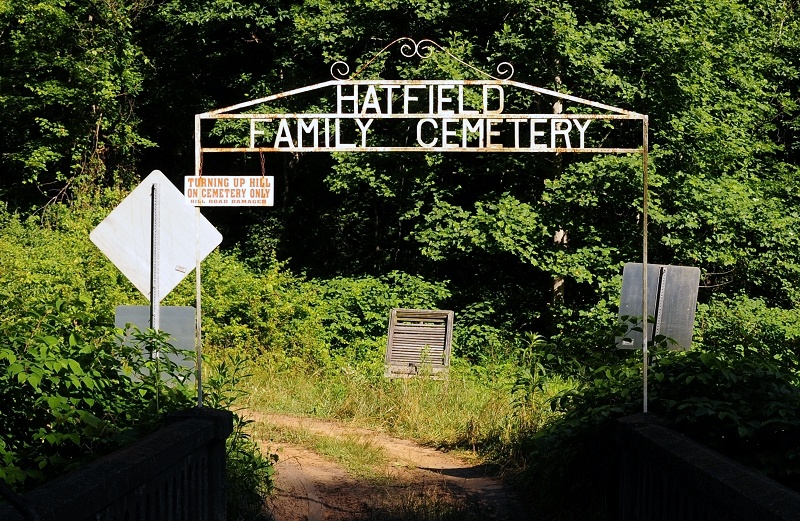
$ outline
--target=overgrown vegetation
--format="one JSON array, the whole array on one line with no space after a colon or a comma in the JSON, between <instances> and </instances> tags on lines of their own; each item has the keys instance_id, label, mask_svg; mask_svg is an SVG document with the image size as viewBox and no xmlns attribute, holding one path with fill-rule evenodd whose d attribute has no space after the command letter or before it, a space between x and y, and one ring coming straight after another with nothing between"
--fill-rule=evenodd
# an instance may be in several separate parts
<instances>
[{"instance_id":1,"label":"overgrown vegetation","mask_svg":"<svg viewBox=\"0 0 800 521\"><path fill-rule=\"evenodd\" d=\"M612 347L613 321L606 333L593 334L591 356L576 357L550 339L532 333L499 350L511 354L474 364L458 343L479 325L458 323L455 363L447 380L388 380L383 377L383 347L389 306L442 306L447 291L397 272L386 277L327 281L302 279L279 267L256 271L232 255L214 253L204 266L211 279L204 307L209 355L206 404L214 406L299 413L347 420L448 448L473 451L530 481L554 513L568 503L577 515L598 505L576 502L560 484L576 475L593 477L580 463L605 420L641 409L640 360ZM52 208L43 224L41 218L24 222L5 213L1 238L3 245L4 321L3 375L9 406L4 409L4 479L18 485L56 474L149 428L142 416L152 411L155 395L162 392L162 408L190 404L186 397L143 377L138 385L119 373L122 358L132 367L146 368L139 350L120 345L111 326L113 302L134 303L142 301L89 245L86 230L95 221L94 211ZM651 408L685 433L796 488L798 409L797 359L792 348L770 349L772 338L792 338L792 323L756 320L764 305L739 297L724 307L700 305L698 347L691 353L656 352L651 375ZM261 497L270 491L274 458L261 453L249 435L247 418L237 413L235 433L229 441L232 519L249 518L261 511ZM41 411L41 421L13 421L14 410L27 412L32 403ZM191 280L178 287L169 303L191 303ZM77 296L48 303L47 298L71 288ZM731 330L748 332L748 337L714 334ZM398 292L396 280L404 280L406 291ZM255 288L257 299L244 289ZM95 282L106 278L115 284Z\"/></svg>"},{"instance_id":2,"label":"overgrown vegetation","mask_svg":"<svg viewBox=\"0 0 800 521\"><path fill-rule=\"evenodd\" d=\"M111 324L115 305L145 303L128 282L88 241L88 233L147 171L160 168L175 180L193 168L193 114L322 81L334 60L345 60L355 70L398 35L434 38L461 60L489 71L502 60L515 64L517 80L650 115L650 262L698 266L702 273L693 353L656 353L651 382L651 409L682 431L797 488L800 273L800 16L796 2L780 0L582 1L519 0L443 2L251 1L87 2L83 0L0 0L0 225L0 469L3 479L23 488L148 428L141 414L153 403L182 404L183 397L118 375L120 359L139 369L136 351L120 347ZM596 518L591 496L583 504L570 495L565 476L590 476L579 464L604 420L640 409L640 361L612 347L622 263L641 258L641 174L639 156L564 154L415 154L277 154L263 162L268 175L275 175L275 208L203 211L225 236L223 247L204 262L204 324L210 359L221 373L216 400L358 421L442 445L474 450L512 469L526 469L531 488L549 500L551 518ZM448 382L384 381L380 369L388 309L401 306L455 309L454 367ZM473 78L474 72L438 51L427 60L408 60L388 52L364 71L364 78ZM251 489L259 495L269 489L269 460L255 453L240 417L232 443L247 449L238 464L261 469ZM261 158L228 155L204 164L204 173L259 172ZM275 103L276 111L330 110L334 100L323 97L303 106L290 97ZM193 304L191 275L163 304ZM544 114L556 110L552 98L531 95L518 101ZM604 146L639 146L616 139L609 134ZM225 361L252 375L243 382ZM32 406L31 422L14 421Z\"/></svg>"},{"instance_id":3,"label":"overgrown vegetation","mask_svg":"<svg viewBox=\"0 0 800 521\"><path fill-rule=\"evenodd\" d=\"M232 410L234 420L233 431L226 441L226 472L227 518L234 521L260 519L264 513L264 499L271 493L273 486L274 464L278 458L275 454L264 455L257 442L253 440L247 427L252 421L243 415L238 405L245 393L243 386L244 381L252 375L246 373L245 361L235 352L232 356L222 356L213 363L210 370L210 377L205 388L204 404L213 408Z\"/></svg>"},{"instance_id":4,"label":"overgrown vegetation","mask_svg":"<svg viewBox=\"0 0 800 521\"><path fill-rule=\"evenodd\" d=\"M4 319L0 327L0 394L3 404L3 412L0 424L0 478L17 489L24 490L110 451L143 435L158 425L163 413L188 406L192 401L185 385L188 374L165 357L160 361L150 356L150 352L168 353L172 349L164 335L152 332L137 335L132 346L121 343L116 330L86 312L86 300L65 301L57 298L51 303L37 303L8 297L3 303L22 312L2 308ZM159 374L170 377L163 382Z\"/></svg>"},{"instance_id":5,"label":"overgrown vegetation","mask_svg":"<svg viewBox=\"0 0 800 521\"><path fill-rule=\"evenodd\" d=\"M0 241L0 395L3 406L0 421L0 478L17 489L24 490L137 438L157 426L161 414L190 404L190 393L184 386L188 374L165 358L156 370L156 360L148 355L152 351L168 352L172 349L164 335L145 331L123 343L107 311L113 303L105 300L108 295L118 296L117 289L102 278L117 279L94 255L83 255L89 247L84 240L73 241L78 231L39 227L37 223L24 223L0 211L3 224ZM153 377L160 372L170 377L170 383Z\"/></svg>"},{"instance_id":6,"label":"overgrown vegetation","mask_svg":"<svg viewBox=\"0 0 800 521\"><path fill-rule=\"evenodd\" d=\"M143 436L160 425L166 413L193 406L196 398L194 385L189 383L189 369L164 356L174 350L165 332L138 331L126 340L114 326L114 306L121 304L143 304L141 296L135 295L128 284L118 285L120 276L88 241L88 231L96 221L94 211L71 210L57 205L48 209L45 218L23 221L2 211L0 219L5 224L0 232L0 285L4 289L0 299L0 399L3 403L0 427L0 478L21 492ZM251 519L262 510L263 498L271 490L274 458L262 454L246 432L247 419L235 413L234 433L228 438L229 519ZM241 382L246 377L240 357L211 364L205 405L234 409L234 401L241 396ZM209 336L223 346L237 338L237 321L226 321L228 310L237 305L237 286L223 280L225 306L216 307L220 328L209 327ZM249 324L253 335L265 335L275 323L268 320ZM285 319L276 306L269 307L276 320ZM258 277L234 262L254 282ZM216 259L219 264L232 263L224 257ZM280 297L292 299L287 290ZM282 281L291 277L275 276Z\"/></svg>"}]
</instances>

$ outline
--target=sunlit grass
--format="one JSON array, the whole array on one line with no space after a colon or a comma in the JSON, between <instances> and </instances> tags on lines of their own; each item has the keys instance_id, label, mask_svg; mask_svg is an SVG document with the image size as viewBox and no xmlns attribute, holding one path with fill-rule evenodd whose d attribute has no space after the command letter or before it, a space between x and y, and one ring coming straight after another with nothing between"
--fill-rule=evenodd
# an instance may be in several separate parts
<instances>
[{"instance_id":1,"label":"sunlit grass","mask_svg":"<svg viewBox=\"0 0 800 521\"><path fill-rule=\"evenodd\" d=\"M303 446L336 463L353 475L372 480L378 480L381 476L380 469L388 462L388 457L384 449L360 437L352 435L336 436L314 433L302 427L292 427L275 425L269 422L259 422L254 424L252 433L255 438L268 440L272 443L290 443Z\"/></svg>"},{"instance_id":2,"label":"sunlit grass","mask_svg":"<svg viewBox=\"0 0 800 521\"><path fill-rule=\"evenodd\" d=\"M521 429L537 429L552 417L547 401L550 397L574 384L556 379L546 381L535 389L520 393L514 366L505 366L479 372L462 365L452 367L447 381L422 378L400 379L384 379L382 364L353 364L340 362L315 370L293 368L288 364L266 363L251 366L252 376L246 382L248 397L244 406L257 411L301 415L340 420L441 447L478 451L492 444L494 451L504 444L513 444Z\"/></svg>"},{"instance_id":3,"label":"sunlit grass","mask_svg":"<svg viewBox=\"0 0 800 521\"><path fill-rule=\"evenodd\" d=\"M350 474L374 484L375 493L368 500L368 514L358 519L398 521L468 521L475 518L470 507L454 496L445 483L401 483L386 472L389 460L386 451L369 437L359 433L351 427L364 427L394 436L450 450L469 453L477 462L498 464L503 471L518 473L526 469L531 437L555 418L549 400L563 391L577 388L576 382L512 363L487 367L473 367L456 361L445 380L433 380L428 378L388 379L383 376L383 364L334 360L316 367L290 360L238 353L250 376L239 381L240 397L236 404L258 420L251 425L253 437L271 448L282 443L302 446L340 466ZM313 417L343 422L348 428L322 432L304 427L301 419L298 426L289 426L275 418L275 423L258 413ZM236 352L227 351L228 355L238 357Z\"/></svg>"}]
</instances>

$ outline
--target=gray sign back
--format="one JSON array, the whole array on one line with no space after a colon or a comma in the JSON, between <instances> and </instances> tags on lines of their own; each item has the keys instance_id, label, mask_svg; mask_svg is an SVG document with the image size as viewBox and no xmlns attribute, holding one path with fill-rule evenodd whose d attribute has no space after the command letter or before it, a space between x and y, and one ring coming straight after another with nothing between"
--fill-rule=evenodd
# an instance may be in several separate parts
<instances>
[{"instance_id":1,"label":"gray sign back","mask_svg":"<svg viewBox=\"0 0 800 521\"><path fill-rule=\"evenodd\" d=\"M648 313L654 320L648 324L647 334L649 342L659 335L663 335L673 340L668 342L669 348L675 350L688 350L691 346L700 275L700 268L668 265L648 264L648 281L647 304ZM619 317L634 316L639 318L638 326L641 330L642 300L642 263L628 263L624 265ZM622 336L616 338L617 347L625 349L642 349L642 332L629 330ZM625 322L631 327L631 322Z\"/></svg>"},{"instance_id":2,"label":"gray sign back","mask_svg":"<svg viewBox=\"0 0 800 521\"><path fill-rule=\"evenodd\" d=\"M161 313L160 324L160 330L170 335L169 343L176 348L195 352L196 323L195 308L190 306L163 306L159 309ZM125 330L125 344L134 345L130 336L131 331L125 328L129 324L143 331L150 327L150 306L117 306L115 316L115 327ZM194 358L184 358L174 353L167 353L168 358L179 365L194 369L196 364ZM194 375L190 380L194 381Z\"/></svg>"}]
</instances>

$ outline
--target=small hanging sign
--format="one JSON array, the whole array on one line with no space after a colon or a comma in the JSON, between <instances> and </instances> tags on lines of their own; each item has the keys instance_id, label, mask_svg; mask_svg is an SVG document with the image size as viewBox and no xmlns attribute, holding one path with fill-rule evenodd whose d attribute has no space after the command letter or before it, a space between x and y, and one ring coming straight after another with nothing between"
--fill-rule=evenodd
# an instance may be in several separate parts
<instances>
[{"instance_id":1,"label":"small hanging sign","mask_svg":"<svg viewBox=\"0 0 800 521\"><path fill-rule=\"evenodd\" d=\"M274 206L274 197L273 186L274 176L185 176L184 195L186 204L196 206Z\"/></svg>"}]
</instances>

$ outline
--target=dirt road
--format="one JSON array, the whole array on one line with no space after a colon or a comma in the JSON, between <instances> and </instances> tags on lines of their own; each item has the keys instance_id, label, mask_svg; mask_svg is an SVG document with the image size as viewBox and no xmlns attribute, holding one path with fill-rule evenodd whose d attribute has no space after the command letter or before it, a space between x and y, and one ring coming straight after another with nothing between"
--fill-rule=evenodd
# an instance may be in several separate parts
<instances>
[{"instance_id":1,"label":"dirt road","mask_svg":"<svg viewBox=\"0 0 800 521\"><path fill-rule=\"evenodd\" d=\"M299 429L320 436L355 439L379 448L387 457L376 463L369 478L355 476L333 461L297 444L262 441L262 449L279 454L276 484L277 492L269 501L269 508L275 521L337 521L393 519L411 518L415 509L458 510L464 512L463 521L478 520L519 521L533 518L500 480L488 475L485 467L450 454L378 432L318 419L250 412L247 416L259 423L255 432L269 432L270 428Z\"/></svg>"}]
</instances>

